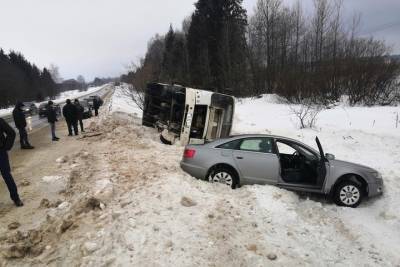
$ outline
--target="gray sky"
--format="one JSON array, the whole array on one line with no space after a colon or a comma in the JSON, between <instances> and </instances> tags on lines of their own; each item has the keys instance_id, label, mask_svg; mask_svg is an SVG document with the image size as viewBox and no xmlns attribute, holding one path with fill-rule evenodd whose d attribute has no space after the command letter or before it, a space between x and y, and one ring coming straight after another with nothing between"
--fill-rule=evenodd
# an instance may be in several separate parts
<instances>
[{"instance_id":1,"label":"gray sky","mask_svg":"<svg viewBox=\"0 0 400 267\"><path fill-rule=\"evenodd\" d=\"M53 63L59 66L61 75L64 79L75 78L80 74L84 75L87 80L91 80L95 77L116 76L122 74L129 63L144 55L148 40L157 33L163 34L167 31L170 23L180 28L182 20L194 10L194 0L37 0L0 0L1 13L0 20L0 47L7 51L11 49L22 52L28 60L35 63L40 67L48 66ZM363 13L361 34L377 30L373 35L379 38L384 38L394 47L394 53L400 53L400 0L345 0L346 19L356 12ZM244 0L244 5L251 15L257 0ZM302 0L305 10L310 10L312 6L312 0ZM284 0L288 4L292 4L296 0ZM386 26L395 25L389 29L380 30Z\"/></svg>"}]
</instances>

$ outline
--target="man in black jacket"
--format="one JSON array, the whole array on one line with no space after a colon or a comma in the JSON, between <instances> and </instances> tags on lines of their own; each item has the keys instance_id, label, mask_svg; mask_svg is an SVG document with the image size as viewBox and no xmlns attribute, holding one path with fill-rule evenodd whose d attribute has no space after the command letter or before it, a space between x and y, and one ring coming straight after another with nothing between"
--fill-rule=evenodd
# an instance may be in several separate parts
<instances>
[{"instance_id":1,"label":"man in black jacket","mask_svg":"<svg viewBox=\"0 0 400 267\"><path fill-rule=\"evenodd\" d=\"M57 116L56 110L54 109L53 102L51 101L49 101L47 107L47 112L46 110L48 121L49 122L53 141L58 141L59 139L56 135L55 130L56 128L55 123L58 121Z\"/></svg>"},{"instance_id":2,"label":"man in black jacket","mask_svg":"<svg viewBox=\"0 0 400 267\"><path fill-rule=\"evenodd\" d=\"M95 111L95 116L98 116L98 109L100 108L100 104L99 100L95 97L93 99L93 107Z\"/></svg>"},{"instance_id":3,"label":"man in black jacket","mask_svg":"<svg viewBox=\"0 0 400 267\"><path fill-rule=\"evenodd\" d=\"M11 174L11 170L7 151L11 149L14 143L15 137L16 135L14 130L0 117L0 172L9 190L11 199L12 199L17 207L23 206L23 202L19 198L17 187Z\"/></svg>"},{"instance_id":4,"label":"man in black jacket","mask_svg":"<svg viewBox=\"0 0 400 267\"><path fill-rule=\"evenodd\" d=\"M83 120L84 112L84 108L80 103L78 99L75 99L74 102L75 107L76 105L77 111L77 118L79 122L81 130L81 132L86 132L84 131Z\"/></svg>"},{"instance_id":5,"label":"man in black jacket","mask_svg":"<svg viewBox=\"0 0 400 267\"><path fill-rule=\"evenodd\" d=\"M72 136L72 127L76 136L77 134L78 136L78 128L77 124L78 114L76 106L72 104L70 99L68 99L66 100L66 104L63 108L63 115L67 123L68 128L68 132L69 132L68 136Z\"/></svg>"},{"instance_id":6,"label":"man in black jacket","mask_svg":"<svg viewBox=\"0 0 400 267\"><path fill-rule=\"evenodd\" d=\"M26 129L27 124L26 120L25 115L22 109L25 105L21 102L17 102L17 103L13 111L13 117L15 124L15 125L19 132L20 138L21 149L33 149L34 147L30 145Z\"/></svg>"}]
</instances>

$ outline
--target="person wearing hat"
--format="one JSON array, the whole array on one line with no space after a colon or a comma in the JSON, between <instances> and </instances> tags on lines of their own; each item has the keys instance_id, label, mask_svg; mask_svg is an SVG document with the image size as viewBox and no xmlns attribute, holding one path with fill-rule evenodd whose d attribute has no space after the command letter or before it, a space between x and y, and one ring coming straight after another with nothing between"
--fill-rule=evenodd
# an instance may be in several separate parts
<instances>
[{"instance_id":1,"label":"person wearing hat","mask_svg":"<svg viewBox=\"0 0 400 267\"><path fill-rule=\"evenodd\" d=\"M18 101L13 111L13 117L15 124L15 125L19 132L20 138L21 149L33 149L34 147L30 145L28 138L28 135L26 129L27 124L25 116L23 109L24 105L22 102Z\"/></svg>"},{"instance_id":2,"label":"person wearing hat","mask_svg":"<svg viewBox=\"0 0 400 267\"><path fill-rule=\"evenodd\" d=\"M7 186L10 193L11 198L17 207L23 206L23 203L20 198L18 192L17 187L11 173L10 163L9 161L8 152L12 147L14 143L16 134L14 130L4 119L0 118L0 172Z\"/></svg>"},{"instance_id":3,"label":"person wearing hat","mask_svg":"<svg viewBox=\"0 0 400 267\"><path fill-rule=\"evenodd\" d=\"M56 135L55 131L56 129L56 122L58 121L57 116L56 110L54 108L53 103L54 105L53 101L49 101L47 107L47 118L50 125L51 133L52 137L52 141L58 141L59 139Z\"/></svg>"}]
</instances>

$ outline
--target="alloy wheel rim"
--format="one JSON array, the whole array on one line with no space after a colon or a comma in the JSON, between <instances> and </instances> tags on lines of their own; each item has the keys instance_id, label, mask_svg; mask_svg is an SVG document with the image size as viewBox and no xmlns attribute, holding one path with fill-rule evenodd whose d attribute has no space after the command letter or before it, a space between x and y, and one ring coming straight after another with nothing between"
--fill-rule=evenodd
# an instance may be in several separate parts
<instances>
[{"instance_id":1,"label":"alloy wheel rim","mask_svg":"<svg viewBox=\"0 0 400 267\"><path fill-rule=\"evenodd\" d=\"M358 188L356 186L352 185L345 185L340 191L340 198L341 202L347 205L353 205L359 201L360 197L360 192Z\"/></svg>"},{"instance_id":2,"label":"alloy wheel rim","mask_svg":"<svg viewBox=\"0 0 400 267\"><path fill-rule=\"evenodd\" d=\"M219 183L224 184L230 186L232 186L233 182L233 178L232 177L229 173L225 172L219 172L213 175L215 176L211 177L210 176L210 181L214 183Z\"/></svg>"}]
</instances>

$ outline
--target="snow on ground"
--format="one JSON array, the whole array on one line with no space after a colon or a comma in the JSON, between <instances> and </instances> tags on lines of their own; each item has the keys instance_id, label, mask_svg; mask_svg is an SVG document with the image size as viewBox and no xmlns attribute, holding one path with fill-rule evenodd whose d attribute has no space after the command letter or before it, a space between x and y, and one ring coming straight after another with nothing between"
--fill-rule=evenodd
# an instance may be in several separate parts
<instances>
[{"instance_id":1,"label":"snow on ground","mask_svg":"<svg viewBox=\"0 0 400 267\"><path fill-rule=\"evenodd\" d=\"M98 86L96 87L89 87L86 91L74 90L67 91L60 93L60 95L56 97L56 101L57 100L59 99L64 100L68 98L72 99L77 98L90 94L94 93L102 89L105 86Z\"/></svg>"},{"instance_id":2,"label":"snow on ground","mask_svg":"<svg viewBox=\"0 0 400 267\"><path fill-rule=\"evenodd\" d=\"M272 133L293 137L315 147L314 140L316 135L320 136L326 150L345 160L351 160L374 167L384 174L386 189L384 197L367 201L357 209L340 208L317 197L312 200L281 189L269 186L246 186L238 190L232 191L222 186L217 186L198 181L181 172L178 165L182 148L159 145L156 134L137 125L130 126L132 132L140 131L139 141L144 146L119 156L121 160L128 158L127 162L135 161L142 167L135 170L155 181L140 190L128 192L122 196L122 203L129 203L129 209L121 209L121 217L108 229L123 228L118 239L123 240L118 249L117 263L126 264L130 263L139 264L187 266L191 264L206 265L258 266L271 263L270 258L279 257L274 263L281 265L305 264L310 265L351 265L358 264L387 266L400 264L400 235L398 231L400 227L400 173L396 167L399 163L400 149L399 129L395 129L395 114L399 111L398 107L353 108L342 106L321 112L317 125L318 130L300 130L287 105L279 104L274 96L266 96L259 100L246 99L237 104L234 133ZM139 111L133 105L126 92L122 88L115 91L111 113L115 114L123 112L136 116ZM181 198L187 196L197 204L190 208L178 206ZM169 256L167 261L159 254ZM146 213L143 217L136 215Z\"/></svg>"},{"instance_id":3,"label":"snow on ground","mask_svg":"<svg viewBox=\"0 0 400 267\"><path fill-rule=\"evenodd\" d=\"M280 104L276 96L268 95L260 99L245 99L237 102L234 126L234 133L268 133L289 136L315 147L314 136L319 136L326 151L333 153L340 159L358 162L376 168L383 174L386 190L383 197L367 201L357 209L340 208L317 197L312 200L300 197L294 193L268 186L247 186L235 191L208 185L181 174L165 173L160 179L169 181L161 181L147 189L161 199L167 210L170 203L178 202L183 193L199 202L194 210L188 214L177 212L167 228L157 226L157 228L180 233L182 238L172 237L172 242L185 252L176 254L172 258L168 257L170 264L186 265L185 258L196 259L199 265L230 263L234 265L263 265L268 261L265 257L271 253L279 255L277 263L284 265L289 264L333 265L340 264L346 265L361 264L384 265L400 264L400 236L400 172L397 168L400 162L400 129L395 128L396 114L400 111L399 107L348 107L344 105L322 111L318 117L316 130L300 130L296 119L288 105ZM117 91L113 98L114 104L114 111L137 114L138 110L132 107L127 98L127 94ZM175 160L171 165L177 167L181 150L174 147L169 148L152 144L158 146L155 150L174 155ZM154 203L145 203L139 210L154 209L156 214L164 209L153 207ZM216 215L221 222L215 225L217 229L208 229L214 226L212 222ZM140 192L140 199L146 199L150 192ZM195 244L188 248L181 241ZM152 224L154 220L146 217L146 221ZM140 239L135 233L129 238ZM208 252L214 249L220 250L214 254ZM215 236L216 240L210 237L210 230ZM129 212L125 219L129 221ZM208 230L203 231L201 225ZM221 225L226 229L218 229ZM239 255L232 255L240 251Z\"/></svg>"},{"instance_id":4,"label":"snow on ground","mask_svg":"<svg viewBox=\"0 0 400 267\"><path fill-rule=\"evenodd\" d=\"M117 87L109 104L104 107L109 113L93 119L88 129L88 137L81 140L83 149L70 157L58 162L60 170L58 174L48 174L42 181L63 181L57 186L64 186L61 201L45 203L48 208L47 218L36 232L42 239L38 240L32 233L28 234L29 254L23 258L25 250L19 251L23 234L8 237L9 242L17 242L15 246L1 249L9 256L16 254L20 260L6 262L4 266L27 265L76 266L300 266L396 266L400 264L400 220L399 216L400 180L399 165L400 141L396 129L391 129L387 113L396 112L396 108L377 108L361 123L357 113L360 108L345 108L355 128L348 127L348 122L339 116L344 108L340 107L322 112L317 125L320 130L298 130L287 106L276 102L271 95L258 100L246 99L237 105L234 132L247 132L274 133L293 137L312 145L315 135L320 136L326 150L340 158L367 164L381 171L385 179L386 191L383 197L367 201L356 209L338 207L319 197L306 197L272 186L245 186L236 190L194 179L180 170L179 164L183 148L178 146L165 146L160 143L157 131L140 126L139 110L131 102L129 94L124 87ZM388 131L372 129L367 125L374 115ZM55 177L65 177L65 181Z\"/></svg>"},{"instance_id":5,"label":"snow on ground","mask_svg":"<svg viewBox=\"0 0 400 267\"><path fill-rule=\"evenodd\" d=\"M3 116L7 115L11 113L14 107L9 107L11 108L1 109L0 110L0 117Z\"/></svg>"},{"instance_id":6,"label":"snow on ground","mask_svg":"<svg viewBox=\"0 0 400 267\"><path fill-rule=\"evenodd\" d=\"M400 164L400 128L396 128L396 118L400 111L400 107L349 107L343 104L332 109L324 110L319 114L315 130L308 129L300 130L298 119L293 115L289 106L284 104L280 104L276 96L268 95L260 99L246 99L239 102L236 108L236 113L234 125L234 133L268 133L290 137L300 140L317 149L314 139L317 135L321 141L325 151L334 154L339 159L351 161L373 167L382 173L385 185L385 193L383 197L367 201L357 209L337 208L329 204L325 206L327 216L340 219L361 242L369 243L382 248L386 253L400 251L400 194L400 172L398 168ZM399 263L399 256L397 256L395 263Z\"/></svg>"},{"instance_id":7,"label":"snow on ground","mask_svg":"<svg viewBox=\"0 0 400 267\"><path fill-rule=\"evenodd\" d=\"M115 91L110 101L109 105L109 109L112 113L129 114L138 118L141 118L142 114L142 110L137 106L132 97L132 93L127 86L120 86L116 87Z\"/></svg>"}]
</instances>

